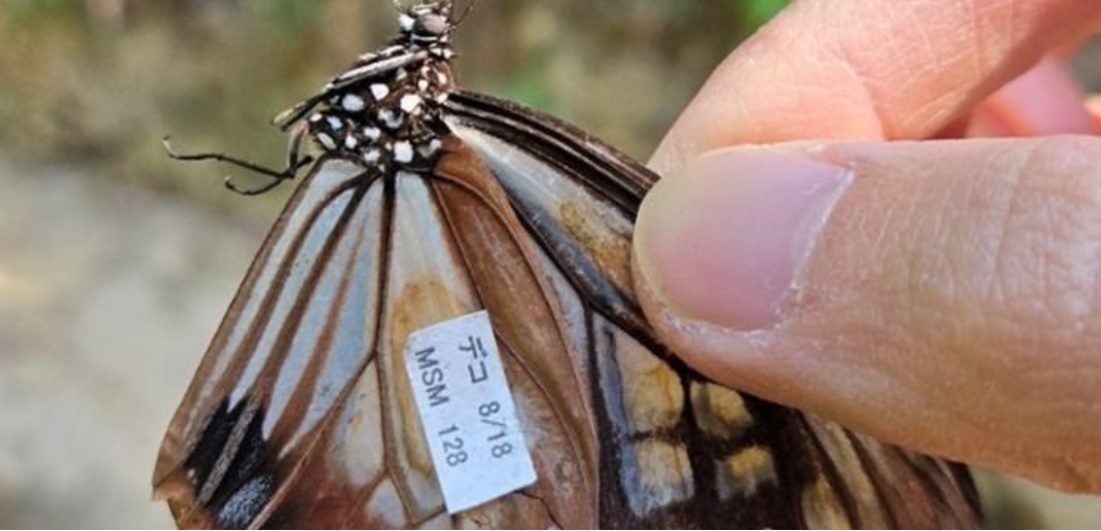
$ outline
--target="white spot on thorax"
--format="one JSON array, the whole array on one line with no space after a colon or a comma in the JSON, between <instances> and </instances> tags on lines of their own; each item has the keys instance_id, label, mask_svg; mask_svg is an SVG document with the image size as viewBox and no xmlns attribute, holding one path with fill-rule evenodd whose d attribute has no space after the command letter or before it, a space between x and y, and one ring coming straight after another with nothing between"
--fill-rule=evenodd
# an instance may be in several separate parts
<instances>
[{"instance_id":1,"label":"white spot on thorax","mask_svg":"<svg viewBox=\"0 0 1101 531\"><path fill-rule=\"evenodd\" d=\"M415 21L413 18L405 14L399 15L399 24L402 30L407 31L411 31L414 25Z\"/></svg>"},{"instance_id":2,"label":"white spot on thorax","mask_svg":"<svg viewBox=\"0 0 1101 531\"><path fill-rule=\"evenodd\" d=\"M353 94L346 94L342 99L341 106L346 110L350 112L357 112L362 111L365 107L365 103L363 99L357 95Z\"/></svg>"},{"instance_id":3,"label":"white spot on thorax","mask_svg":"<svg viewBox=\"0 0 1101 531\"><path fill-rule=\"evenodd\" d=\"M411 112L421 105L422 99L420 96L413 94L407 94L401 98L399 105L402 110L406 112Z\"/></svg>"},{"instance_id":4,"label":"white spot on thorax","mask_svg":"<svg viewBox=\"0 0 1101 531\"><path fill-rule=\"evenodd\" d=\"M376 149L370 149L362 155L363 160L367 163L373 163L377 162L380 158L381 154L380 150Z\"/></svg>"},{"instance_id":5,"label":"white spot on thorax","mask_svg":"<svg viewBox=\"0 0 1101 531\"><path fill-rule=\"evenodd\" d=\"M372 141L378 140L381 135L381 130L375 127L364 127L362 131L365 137Z\"/></svg>"},{"instance_id":6,"label":"white spot on thorax","mask_svg":"<svg viewBox=\"0 0 1101 531\"><path fill-rule=\"evenodd\" d=\"M379 121L388 128L393 130L399 128L402 124L402 117L392 110L384 108L379 110L378 115Z\"/></svg>"},{"instance_id":7,"label":"white spot on thorax","mask_svg":"<svg viewBox=\"0 0 1101 531\"><path fill-rule=\"evenodd\" d=\"M345 146L349 149L354 149L358 144L358 139L354 135L350 134L345 137Z\"/></svg>"},{"instance_id":8,"label":"white spot on thorax","mask_svg":"<svg viewBox=\"0 0 1101 531\"><path fill-rule=\"evenodd\" d=\"M413 149L411 143L407 141L400 141L395 144L393 149L394 153L394 160L400 163L408 163L412 161L413 157Z\"/></svg>"},{"instance_id":9,"label":"white spot on thorax","mask_svg":"<svg viewBox=\"0 0 1101 531\"><path fill-rule=\"evenodd\" d=\"M336 148L336 144L333 138L327 134L322 132L317 134L316 137L323 147L329 150L332 150Z\"/></svg>"},{"instance_id":10,"label":"white spot on thorax","mask_svg":"<svg viewBox=\"0 0 1101 531\"><path fill-rule=\"evenodd\" d=\"M418 151L423 158L429 158L436 154L442 146L442 142L438 139L433 139L426 144L423 144L418 147Z\"/></svg>"},{"instance_id":11,"label":"white spot on thorax","mask_svg":"<svg viewBox=\"0 0 1101 531\"><path fill-rule=\"evenodd\" d=\"M338 131L342 129L344 125L340 119L331 116L327 118L327 122L330 128L334 131Z\"/></svg>"},{"instance_id":12,"label":"white spot on thorax","mask_svg":"<svg viewBox=\"0 0 1101 531\"><path fill-rule=\"evenodd\" d=\"M380 100L384 98L389 94L390 90L388 86L382 83L378 83L370 85L370 90L372 94L376 100Z\"/></svg>"}]
</instances>

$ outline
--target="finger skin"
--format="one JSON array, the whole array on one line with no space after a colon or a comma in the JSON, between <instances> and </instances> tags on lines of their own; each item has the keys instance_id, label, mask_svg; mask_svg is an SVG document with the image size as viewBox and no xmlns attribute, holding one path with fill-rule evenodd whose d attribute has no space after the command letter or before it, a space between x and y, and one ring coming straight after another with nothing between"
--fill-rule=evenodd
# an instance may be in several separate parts
<instances>
[{"instance_id":1,"label":"finger skin","mask_svg":"<svg viewBox=\"0 0 1101 531\"><path fill-rule=\"evenodd\" d=\"M1090 237L1096 184L1096 145L1080 138L1027 145L934 144L930 147L898 145L900 152L887 157L872 145L784 147L853 167L858 176L839 202L801 275L805 289L776 328L744 332L676 315L640 273L636 275L646 311L666 339L706 374L769 398L819 412L889 440L934 453L1017 472L1063 489L1099 492L1098 389L1096 304L1096 258ZM975 106L1054 50L1066 49L1101 27L1101 3L1094 0L930 0L921 2L801 0L734 52L716 71L676 123L650 161L659 173L674 173L658 190L676 180L675 169L707 151L734 145L808 139L920 139L964 134ZM1026 176L1021 166L1063 176L1058 179ZM1092 104L1095 125L1101 126L1101 105ZM645 202L639 227L648 220ZM636 252L645 247L636 234Z\"/></svg>"},{"instance_id":2,"label":"finger skin","mask_svg":"<svg viewBox=\"0 0 1101 531\"><path fill-rule=\"evenodd\" d=\"M1009 81L1027 70L1049 51L1080 40L1101 27L1101 3L1096 0L933 0L902 2L895 0L805 0L796 2L732 53L718 68L671 129L651 159L651 166L662 175L704 151L744 143L766 143L803 139L924 139L932 136Z\"/></svg>"},{"instance_id":3,"label":"finger skin","mask_svg":"<svg viewBox=\"0 0 1101 531\"><path fill-rule=\"evenodd\" d=\"M1059 489L1101 493L1101 146L1096 137L1055 137L1043 139L867 143L802 143L778 147L794 155L845 167L853 176L821 230L777 325L749 332L686 317L670 305L635 258L643 306L661 336L687 361L712 378L773 400L813 411L885 440L934 454L1021 474ZM665 266L687 273L708 255L684 253L684 263ZM726 212L693 212L721 224ZM706 248L724 244L718 239L694 242ZM703 181L697 193L715 193ZM660 197L665 180L652 192Z\"/></svg>"},{"instance_id":4,"label":"finger skin","mask_svg":"<svg viewBox=\"0 0 1101 531\"><path fill-rule=\"evenodd\" d=\"M1095 134L1101 135L1101 96L1097 95L1092 95L1087 100L1086 105L1087 111L1091 118L1094 125Z\"/></svg>"},{"instance_id":5,"label":"finger skin","mask_svg":"<svg viewBox=\"0 0 1101 531\"><path fill-rule=\"evenodd\" d=\"M1064 59L1049 55L1027 72L1000 89L973 112L968 137L1038 136L1060 134L1097 134L1092 118L1084 105L1086 95L1073 77L1070 64Z\"/></svg>"}]
</instances>

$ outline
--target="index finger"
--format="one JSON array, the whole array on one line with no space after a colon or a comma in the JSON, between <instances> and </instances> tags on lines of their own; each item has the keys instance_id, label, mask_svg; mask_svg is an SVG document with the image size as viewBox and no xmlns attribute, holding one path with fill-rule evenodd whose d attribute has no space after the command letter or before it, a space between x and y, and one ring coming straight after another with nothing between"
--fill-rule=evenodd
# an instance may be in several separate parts
<instances>
[{"instance_id":1,"label":"index finger","mask_svg":"<svg viewBox=\"0 0 1101 531\"><path fill-rule=\"evenodd\" d=\"M934 0L901 3L896 0L802 0L795 3L731 54L718 68L671 129L651 159L651 165L661 174L695 156L716 148L745 143L768 143L801 139L917 139L929 137L1035 63L1047 52L1083 38L1101 27L1101 3L1096 0Z\"/></svg>"}]
</instances>

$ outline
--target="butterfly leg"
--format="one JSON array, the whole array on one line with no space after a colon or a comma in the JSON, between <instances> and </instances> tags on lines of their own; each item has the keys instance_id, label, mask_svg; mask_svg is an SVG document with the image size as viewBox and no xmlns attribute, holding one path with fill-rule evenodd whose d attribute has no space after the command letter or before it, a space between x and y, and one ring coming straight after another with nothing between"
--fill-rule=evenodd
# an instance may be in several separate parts
<instances>
[{"instance_id":1,"label":"butterfly leg","mask_svg":"<svg viewBox=\"0 0 1101 531\"><path fill-rule=\"evenodd\" d=\"M229 176L225 177L225 187L238 194L251 196L265 193L275 188L284 181L293 179L300 169L313 161L313 156L300 157L301 144L307 129L303 126L294 128L289 141L287 166L280 170L272 169L250 161L215 152L208 152L189 154L182 154L175 151L170 142L170 137L165 137L162 141L164 148L170 157L177 160L194 161L214 160L238 166L270 178L271 182L255 188L242 188L236 185Z\"/></svg>"}]
</instances>

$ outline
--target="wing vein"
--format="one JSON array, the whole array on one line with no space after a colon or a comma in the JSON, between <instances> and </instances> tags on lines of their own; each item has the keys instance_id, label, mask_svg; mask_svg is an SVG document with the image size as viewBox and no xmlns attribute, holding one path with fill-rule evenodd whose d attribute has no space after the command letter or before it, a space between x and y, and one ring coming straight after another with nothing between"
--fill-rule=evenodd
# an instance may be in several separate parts
<instances>
[{"instance_id":1,"label":"wing vein","mask_svg":"<svg viewBox=\"0 0 1101 531\"><path fill-rule=\"evenodd\" d=\"M376 336L372 351L372 356L378 356L381 348L379 343L385 334L381 331L386 322L385 315L390 309L386 304L391 277L390 273L394 256L393 247L395 226L394 221L397 197L396 182L392 179L386 179L384 195L384 227L381 262L383 266L380 275L380 308L377 318L377 325L380 331ZM393 439L395 434L387 428L394 425L388 405L394 403L397 397L389 396L390 387L383 380L383 373L381 366L376 372L380 397L381 421L383 432L384 469L389 477L395 478L400 476L400 472L392 467L398 458L394 453L399 446ZM402 490L395 485L395 490L404 510L407 515L413 506ZM361 499L366 499L373 491L366 491Z\"/></svg>"},{"instance_id":2,"label":"wing vein","mask_svg":"<svg viewBox=\"0 0 1101 531\"><path fill-rule=\"evenodd\" d=\"M281 485L269 499L250 526L256 528L263 526L280 506L280 502L291 492L305 466L307 459L303 457L298 460L287 474ZM339 409L338 405L343 404L354 387L358 377L350 377L334 400L333 404L316 425L324 427L316 431L304 444L303 456L311 455L315 447L322 439L321 435L331 428L331 419ZM361 182L356 183L363 188L359 193L364 196L370 188L381 180L377 175L368 179L365 183ZM366 367L373 358L373 354L368 354L353 373L357 375L362 374ZM383 226L387 226L385 210L383 216ZM375 342L380 334L375 333ZM307 297L299 300L309 299Z\"/></svg>"}]
</instances>

